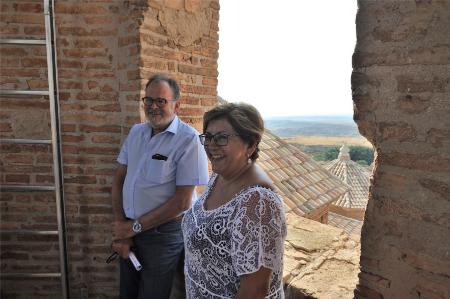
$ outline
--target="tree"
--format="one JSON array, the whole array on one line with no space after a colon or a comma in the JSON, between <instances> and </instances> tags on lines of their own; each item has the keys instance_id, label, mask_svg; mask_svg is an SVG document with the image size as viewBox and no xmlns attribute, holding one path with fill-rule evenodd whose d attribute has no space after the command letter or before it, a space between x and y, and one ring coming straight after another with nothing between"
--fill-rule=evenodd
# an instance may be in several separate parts
<instances>
[{"instance_id":1,"label":"tree","mask_svg":"<svg viewBox=\"0 0 450 299\"><path fill-rule=\"evenodd\" d=\"M317 161L330 161L336 159L337 159L339 152L339 147L337 146L333 146L335 147L330 148L323 152L317 154L313 156L313 159Z\"/></svg>"},{"instance_id":2,"label":"tree","mask_svg":"<svg viewBox=\"0 0 450 299\"><path fill-rule=\"evenodd\" d=\"M370 166L373 161L374 155L374 151L372 148L361 146L350 146L350 150L349 152L351 160L352 160L357 162L363 160Z\"/></svg>"}]
</instances>

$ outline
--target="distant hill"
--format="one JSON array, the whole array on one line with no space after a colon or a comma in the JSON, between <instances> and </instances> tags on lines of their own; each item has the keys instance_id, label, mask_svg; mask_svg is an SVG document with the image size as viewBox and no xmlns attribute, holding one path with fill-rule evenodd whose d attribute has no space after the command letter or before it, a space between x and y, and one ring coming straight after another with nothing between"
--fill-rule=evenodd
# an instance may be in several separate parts
<instances>
[{"instance_id":1,"label":"distant hill","mask_svg":"<svg viewBox=\"0 0 450 299\"><path fill-rule=\"evenodd\" d=\"M275 134L282 137L307 136L360 136L356 125L351 116L343 115L345 116L305 116L283 117L274 117L265 119L265 126Z\"/></svg>"}]
</instances>

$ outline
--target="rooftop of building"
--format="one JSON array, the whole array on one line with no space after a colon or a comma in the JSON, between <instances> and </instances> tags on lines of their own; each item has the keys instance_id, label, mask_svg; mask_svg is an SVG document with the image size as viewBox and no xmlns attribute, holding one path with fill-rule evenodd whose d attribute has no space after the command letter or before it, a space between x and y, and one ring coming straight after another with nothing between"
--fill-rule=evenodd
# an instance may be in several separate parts
<instances>
[{"instance_id":1,"label":"rooftop of building","mask_svg":"<svg viewBox=\"0 0 450 299\"><path fill-rule=\"evenodd\" d=\"M347 208L359 208L365 209L367 205L368 199L371 172L368 168L360 165L350 159L349 150L347 146L343 145L340 150L338 158L327 163L324 166L327 170L348 185L350 189L338 198L333 204Z\"/></svg>"},{"instance_id":2,"label":"rooftop of building","mask_svg":"<svg viewBox=\"0 0 450 299\"><path fill-rule=\"evenodd\" d=\"M295 215L307 217L310 213L317 209L342 197L348 189L348 186L334 176L316 162L309 156L272 133L266 129L260 144L260 154L259 163L269 175L283 197L286 208L286 213L294 213Z\"/></svg>"},{"instance_id":3,"label":"rooftop of building","mask_svg":"<svg viewBox=\"0 0 450 299\"><path fill-rule=\"evenodd\" d=\"M330 211L328 214L328 225L329 225L342 229L349 234L353 234L360 235L362 227L363 221L348 217L335 213Z\"/></svg>"}]
</instances>

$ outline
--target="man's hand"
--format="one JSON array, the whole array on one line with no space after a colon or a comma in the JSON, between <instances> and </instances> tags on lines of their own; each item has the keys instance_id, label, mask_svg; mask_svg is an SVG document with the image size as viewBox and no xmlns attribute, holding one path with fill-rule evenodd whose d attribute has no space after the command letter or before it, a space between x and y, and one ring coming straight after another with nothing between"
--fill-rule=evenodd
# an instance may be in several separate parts
<instances>
[{"instance_id":1,"label":"man's hand","mask_svg":"<svg viewBox=\"0 0 450 299\"><path fill-rule=\"evenodd\" d=\"M113 242L111 246L113 251L118 253L123 259L128 259L130 251L130 248L133 244L133 242L131 238L127 238L127 239L118 240L114 241Z\"/></svg>"},{"instance_id":2,"label":"man's hand","mask_svg":"<svg viewBox=\"0 0 450 299\"><path fill-rule=\"evenodd\" d=\"M126 220L122 221L114 221L112 224L112 239L113 241L130 238L134 236L134 233L132 229L133 221L127 220L129 221Z\"/></svg>"}]
</instances>

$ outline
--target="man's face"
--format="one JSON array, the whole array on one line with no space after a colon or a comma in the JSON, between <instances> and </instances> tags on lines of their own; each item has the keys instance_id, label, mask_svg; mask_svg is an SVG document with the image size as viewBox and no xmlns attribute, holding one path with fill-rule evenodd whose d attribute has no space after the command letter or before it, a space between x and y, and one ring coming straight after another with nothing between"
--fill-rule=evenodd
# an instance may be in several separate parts
<instances>
[{"instance_id":1,"label":"man's face","mask_svg":"<svg viewBox=\"0 0 450 299\"><path fill-rule=\"evenodd\" d=\"M149 97L155 100L160 99L164 99L168 102L160 107L155 101L151 104L144 104L144 109L146 117L153 129L155 134L165 130L169 125L173 119L178 108L181 102L177 101L173 101L173 93L168 83L164 81L151 83L146 89L145 93L145 97Z\"/></svg>"}]
</instances>

